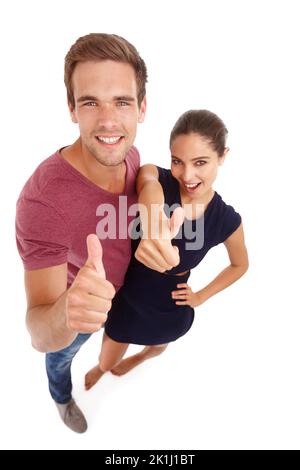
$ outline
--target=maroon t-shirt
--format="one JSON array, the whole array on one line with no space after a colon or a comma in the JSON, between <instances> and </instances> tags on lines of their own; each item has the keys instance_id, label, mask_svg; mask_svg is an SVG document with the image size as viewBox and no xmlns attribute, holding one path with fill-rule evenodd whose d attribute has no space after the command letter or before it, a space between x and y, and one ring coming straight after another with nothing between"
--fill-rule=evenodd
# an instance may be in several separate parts
<instances>
[{"instance_id":1,"label":"maroon t-shirt","mask_svg":"<svg viewBox=\"0 0 300 470\"><path fill-rule=\"evenodd\" d=\"M140 164L139 151L133 146L128 153L125 160L126 168L126 183L124 193L116 194L105 191L89 180L64 159L58 151L40 164L24 186L17 202L16 221L16 239L19 252L26 270L32 270L54 266L68 262L68 287L71 285L78 271L86 261L87 257L86 236L91 233L97 233L103 248L103 262L107 278L117 290L123 283L124 278L131 256L131 240L128 234L128 226L136 215L128 213L130 206L137 203L135 181ZM103 234L106 224L109 230L109 238L105 238Z\"/></svg>"}]
</instances>

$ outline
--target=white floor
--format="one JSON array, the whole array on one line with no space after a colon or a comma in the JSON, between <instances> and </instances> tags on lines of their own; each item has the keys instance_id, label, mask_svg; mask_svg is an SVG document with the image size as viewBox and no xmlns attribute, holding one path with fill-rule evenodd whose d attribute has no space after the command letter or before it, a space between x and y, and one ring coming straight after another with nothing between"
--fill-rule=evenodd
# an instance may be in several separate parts
<instances>
[{"instance_id":1,"label":"white floor","mask_svg":"<svg viewBox=\"0 0 300 470\"><path fill-rule=\"evenodd\" d=\"M116 378L108 372L90 392L83 391L84 373L95 364L101 339L100 333L94 335L83 347L74 361L73 370L74 396L87 417L89 428L85 435L76 435L62 424L47 389L43 355L33 350L23 324L23 312L10 312L10 332L2 331L2 340L4 365L2 376L1 422L4 431L0 447L12 449L196 449L299 448L299 378L298 369L299 347L299 322L295 310L286 308L274 310L274 303L262 297L259 287L253 288L257 278L250 272L242 281L197 309L195 323L187 335L171 345L164 354L143 364L126 376ZM191 283L197 282L198 270ZM20 292L18 304L24 301ZM131 353L139 348L132 346Z\"/></svg>"}]
</instances>

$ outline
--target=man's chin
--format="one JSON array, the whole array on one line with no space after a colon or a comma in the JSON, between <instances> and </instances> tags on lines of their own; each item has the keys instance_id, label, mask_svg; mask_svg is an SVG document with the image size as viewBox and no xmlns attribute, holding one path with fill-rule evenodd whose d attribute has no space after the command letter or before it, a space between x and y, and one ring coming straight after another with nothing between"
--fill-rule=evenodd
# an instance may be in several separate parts
<instances>
[{"instance_id":1,"label":"man's chin","mask_svg":"<svg viewBox=\"0 0 300 470\"><path fill-rule=\"evenodd\" d=\"M109 166L112 167L117 166L123 163L126 157L126 154L122 155L114 156L113 155L107 156L97 154L93 154L93 156L97 161L99 163L105 166Z\"/></svg>"},{"instance_id":2,"label":"man's chin","mask_svg":"<svg viewBox=\"0 0 300 470\"><path fill-rule=\"evenodd\" d=\"M99 148L95 148L94 144L93 146L87 146L88 153L99 163L105 166L117 166L121 164L125 159L128 151L127 149L123 149L123 152L120 148L118 151L111 149L104 149L100 151Z\"/></svg>"}]
</instances>

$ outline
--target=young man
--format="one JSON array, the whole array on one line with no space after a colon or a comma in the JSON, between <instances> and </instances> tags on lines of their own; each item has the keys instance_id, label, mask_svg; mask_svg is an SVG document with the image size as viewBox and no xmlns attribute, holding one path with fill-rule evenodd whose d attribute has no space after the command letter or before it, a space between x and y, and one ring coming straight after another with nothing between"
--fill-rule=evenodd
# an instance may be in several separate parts
<instances>
[{"instance_id":1,"label":"young man","mask_svg":"<svg viewBox=\"0 0 300 470\"><path fill-rule=\"evenodd\" d=\"M17 246L25 268L25 285L28 305L26 319L33 347L46 354L46 366L49 383L49 389L64 423L74 431L81 433L88 429L85 418L72 397L71 366L74 356L92 333L99 330L104 324L115 293L122 285L131 255L131 241L126 232L135 215L124 209L124 198L128 208L137 202L135 181L139 167L139 153L133 145L138 123L143 122L146 109L145 85L147 80L146 65L132 44L120 36L98 33L85 36L78 39L68 52L65 61L65 80L69 108L72 120L79 125L80 137L71 145L59 150L40 164L23 188L17 203L16 226ZM157 270L165 270L179 263L178 255L169 241L155 241L147 240L139 251L149 253L145 264ZM142 203L149 205L156 191L160 194L160 185L147 176L141 178L138 187ZM107 221L104 216L107 206L115 210L115 233L106 237L103 233ZM165 232L169 231L169 221L164 220Z\"/></svg>"}]
</instances>

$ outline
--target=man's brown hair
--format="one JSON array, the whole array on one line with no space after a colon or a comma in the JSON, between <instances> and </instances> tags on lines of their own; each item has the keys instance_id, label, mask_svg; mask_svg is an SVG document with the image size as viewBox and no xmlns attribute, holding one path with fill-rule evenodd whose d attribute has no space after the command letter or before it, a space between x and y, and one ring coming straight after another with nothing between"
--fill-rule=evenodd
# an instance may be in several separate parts
<instances>
[{"instance_id":1,"label":"man's brown hair","mask_svg":"<svg viewBox=\"0 0 300 470\"><path fill-rule=\"evenodd\" d=\"M78 39L71 47L65 58L65 66L64 79L67 90L67 96L70 104L75 108L72 80L72 76L77 63L79 62L109 60L126 63L132 66L135 72L137 87L138 106L140 106L143 99L146 93L147 71L145 63L134 46L125 39L117 35L101 33L91 33Z\"/></svg>"}]
</instances>

